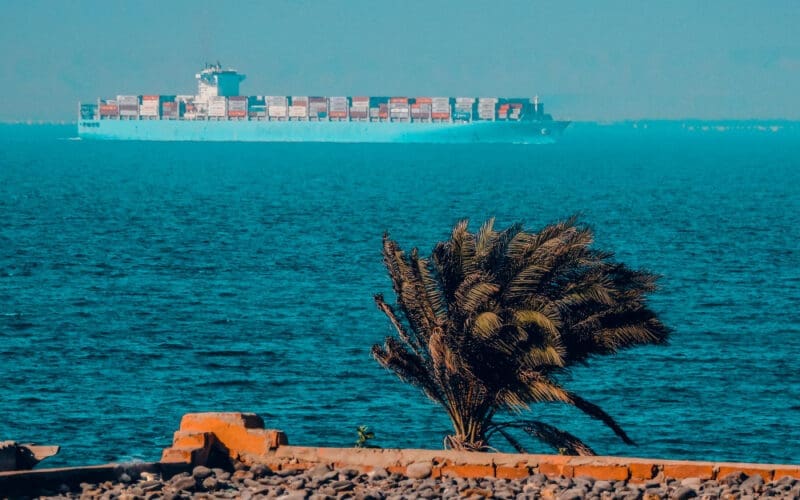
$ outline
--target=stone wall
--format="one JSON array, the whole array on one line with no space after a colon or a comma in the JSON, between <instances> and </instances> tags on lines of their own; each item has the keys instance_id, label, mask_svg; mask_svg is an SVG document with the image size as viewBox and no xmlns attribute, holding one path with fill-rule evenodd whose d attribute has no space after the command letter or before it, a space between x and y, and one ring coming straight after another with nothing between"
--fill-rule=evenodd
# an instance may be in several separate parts
<instances>
[{"instance_id":1,"label":"stone wall","mask_svg":"<svg viewBox=\"0 0 800 500\"><path fill-rule=\"evenodd\" d=\"M451 476L470 478L491 477L517 479L537 473L570 477L588 476L600 480L626 480L640 483L657 477L713 479L722 478L734 472L742 472L748 475L759 474L766 481L777 480L785 476L800 479L800 465L682 461L620 457L576 457L553 455L487 453L400 449L369 449L290 446L283 431L265 429L263 420L255 414L243 413L198 413L185 415L170 447L162 452L162 465L204 465L215 453L250 464L262 462L275 470L306 469L322 464L338 467L348 467L364 471L380 467L392 472L408 473L409 468L429 468L432 477Z\"/></svg>"}]
</instances>

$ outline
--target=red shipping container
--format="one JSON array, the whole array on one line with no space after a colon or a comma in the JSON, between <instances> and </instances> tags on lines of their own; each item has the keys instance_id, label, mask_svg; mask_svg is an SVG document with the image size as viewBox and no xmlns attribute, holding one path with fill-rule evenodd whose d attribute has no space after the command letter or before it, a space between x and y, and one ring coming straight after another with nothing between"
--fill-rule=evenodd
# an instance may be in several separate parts
<instances>
[{"instance_id":1,"label":"red shipping container","mask_svg":"<svg viewBox=\"0 0 800 500\"><path fill-rule=\"evenodd\" d=\"M449 119L450 115L449 113L445 112L435 112L431 114L432 118L437 119Z\"/></svg>"},{"instance_id":2,"label":"red shipping container","mask_svg":"<svg viewBox=\"0 0 800 500\"><path fill-rule=\"evenodd\" d=\"M229 117L245 117L247 113L243 110L231 110L227 113Z\"/></svg>"},{"instance_id":3,"label":"red shipping container","mask_svg":"<svg viewBox=\"0 0 800 500\"><path fill-rule=\"evenodd\" d=\"M99 112L101 116L117 116L119 113L119 109L117 105L100 105Z\"/></svg>"},{"instance_id":4,"label":"red shipping container","mask_svg":"<svg viewBox=\"0 0 800 500\"><path fill-rule=\"evenodd\" d=\"M392 97L389 102L392 103L408 103L408 98L404 97Z\"/></svg>"},{"instance_id":5,"label":"red shipping container","mask_svg":"<svg viewBox=\"0 0 800 500\"><path fill-rule=\"evenodd\" d=\"M426 103L427 104L431 104L432 102L432 98L428 97L418 97L414 100L418 104Z\"/></svg>"},{"instance_id":6,"label":"red shipping container","mask_svg":"<svg viewBox=\"0 0 800 500\"><path fill-rule=\"evenodd\" d=\"M328 115L332 118L346 118L347 116L347 112L345 111L330 111Z\"/></svg>"},{"instance_id":7,"label":"red shipping container","mask_svg":"<svg viewBox=\"0 0 800 500\"><path fill-rule=\"evenodd\" d=\"M159 96L157 95L143 95L142 97L142 101L157 101L159 100Z\"/></svg>"}]
</instances>

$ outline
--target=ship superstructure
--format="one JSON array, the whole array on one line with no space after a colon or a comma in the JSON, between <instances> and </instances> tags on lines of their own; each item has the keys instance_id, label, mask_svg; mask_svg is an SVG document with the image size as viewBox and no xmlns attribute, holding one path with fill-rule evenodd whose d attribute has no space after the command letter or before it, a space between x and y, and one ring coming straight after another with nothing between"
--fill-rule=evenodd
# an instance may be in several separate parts
<instances>
[{"instance_id":1,"label":"ship superstructure","mask_svg":"<svg viewBox=\"0 0 800 500\"><path fill-rule=\"evenodd\" d=\"M95 139L138 140L331 142L445 142L449 143L484 142L537 143L551 142L570 122L552 120L537 97L529 98L469 97L275 96L263 95L241 96L239 86L246 76L233 69L223 69L219 63L207 66L196 75L198 87L197 95L119 95L114 99L99 99L96 103L79 105L79 137Z\"/></svg>"}]
</instances>

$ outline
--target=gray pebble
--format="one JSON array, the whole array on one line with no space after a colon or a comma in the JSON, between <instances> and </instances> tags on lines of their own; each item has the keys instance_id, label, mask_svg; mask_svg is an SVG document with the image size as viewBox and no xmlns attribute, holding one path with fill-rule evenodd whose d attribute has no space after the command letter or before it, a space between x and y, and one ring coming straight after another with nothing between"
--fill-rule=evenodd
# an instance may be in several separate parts
<instances>
[{"instance_id":1,"label":"gray pebble","mask_svg":"<svg viewBox=\"0 0 800 500\"><path fill-rule=\"evenodd\" d=\"M432 467L430 463L426 462L417 462L419 463L414 463L408 466L406 470L406 475L410 478L419 479L426 478L430 476L432 471Z\"/></svg>"},{"instance_id":2,"label":"gray pebble","mask_svg":"<svg viewBox=\"0 0 800 500\"><path fill-rule=\"evenodd\" d=\"M212 475L213 473L211 469L207 467L201 465L196 467L192 471L192 476L198 480L202 481L204 479Z\"/></svg>"},{"instance_id":3,"label":"gray pebble","mask_svg":"<svg viewBox=\"0 0 800 500\"><path fill-rule=\"evenodd\" d=\"M284 500L306 500L308 497L308 492L304 490L300 490L298 491L293 491L284 496L280 497Z\"/></svg>"},{"instance_id":4,"label":"gray pebble","mask_svg":"<svg viewBox=\"0 0 800 500\"><path fill-rule=\"evenodd\" d=\"M217 489L219 485L219 481L213 476L210 476L203 479L202 484L203 488L208 491L213 491Z\"/></svg>"},{"instance_id":5,"label":"gray pebble","mask_svg":"<svg viewBox=\"0 0 800 500\"><path fill-rule=\"evenodd\" d=\"M740 485L741 490L745 491L749 491L760 492L764 484L764 480L762 476L758 474L754 474L743 481Z\"/></svg>"},{"instance_id":6,"label":"gray pebble","mask_svg":"<svg viewBox=\"0 0 800 500\"><path fill-rule=\"evenodd\" d=\"M702 480L700 478L694 477L689 477L691 478L686 478L681 481L681 485L687 487L697 490L700 486L702 484Z\"/></svg>"},{"instance_id":7,"label":"gray pebble","mask_svg":"<svg viewBox=\"0 0 800 500\"><path fill-rule=\"evenodd\" d=\"M177 476L171 480L171 486L177 490L192 491L196 490L196 481L194 477L186 475L187 476Z\"/></svg>"},{"instance_id":8,"label":"gray pebble","mask_svg":"<svg viewBox=\"0 0 800 500\"><path fill-rule=\"evenodd\" d=\"M613 488L612 484L608 481L598 480L600 481L595 481L592 487L593 490L599 492L607 491L611 491Z\"/></svg>"},{"instance_id":9,"label":"gray pebble","mask_svg":"<svg viewBox=\"0 0 800 500\"><path fill-rule=\"evenodd\" d=\"M558 496L558 500L581 500L584 498L585 494L584 490L580 488L570 488L561 492Z\"/></svg>"},{"instance_id":10,"label":"gray pebble","mask_svg":"<svg viewBox=\"0 0 800 500\"><path fill-rule=\"evenodd\" d=\"M674 500L685 500L696 497L697 495L694 489L686 486L681 486L670 495L670 498Z\"/></svg>"},{"instance_id":11,"label":"gray pebble","mask_svg":"<svg viewBox=\"0 0 800 500\"><path fill-rule=\"evenodd\" d=\"M389 474L387 470L379 467L372 470L368 475L372 480L380 480L388 478Z\"/></svg>"},{"instance_id":12,"label":"gray pebble","mask_svg":"<svg viewBox=\"0 0 800 500\"><path fill-rule=\"evenodd\" d=\"M331 472L331 468L326 464L319 464L309 469L305 473L305 475L312 478L317 478L322 476Z\"/></svg>"},{"instance_id":13,"label":"gray pebble","mask_svg":"<svg viewBox=\"0 0 800 500\"><path fill-rule=\"evenodd\" d=\"M260 478L270 476L272 476L274 473L269 467L263 464L255 464L250 468L250 472L252 473L255 478Z\"/></svg>"}]
</instances>

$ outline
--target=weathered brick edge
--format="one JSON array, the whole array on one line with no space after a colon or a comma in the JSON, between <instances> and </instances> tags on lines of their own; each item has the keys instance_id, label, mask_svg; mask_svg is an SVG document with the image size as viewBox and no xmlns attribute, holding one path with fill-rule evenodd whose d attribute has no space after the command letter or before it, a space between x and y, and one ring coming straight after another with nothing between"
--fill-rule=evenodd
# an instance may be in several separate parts
<instances>
[{"instance_id":1,"label":"weathered brick edge","mask_svg":"<svg viewBox=\"0 0 800 500\"><path fill-rule=\"evenodd\" d=\"M280 446L288 444L285 434L281 431L264 429L264 422L258 415L251 413L196 413L183 415L179 430L174 433L172 446L162 451L161 464L178 464L182 463L205 464L213 451L222 452L232 458L246 463L250 463L268 455Z\"/></svg>"},{"instance_id":2,"label":"weathered brick edge","mask_svg":"<svg viewBox=\"0 0 800 500\"><path fill-rule=\"evenodd\" d=\"M682 461L619 457L575 457L552 455L488 453L402 449L368 449L289 446L286 436L282 431L265 429L261 418L251 413L198 413L185 415L174 437L173 446L164 450L161 463L198 465L206 463L212 451L217 450L246 463L263 463L276 470L307 468L322 464L368 471L381 466L391 472L405 473L408 466L417 463L431 464L433 477L452 476L471 478L491 477L517 479L537 473L570 477L587 476L600 480L628 480L634 482L643 482L656 477L718 479L735 472L743 472L748 475L759 474L766 482L788 476L800 479L800 465Z\"/></svg>"}]
</instances>

